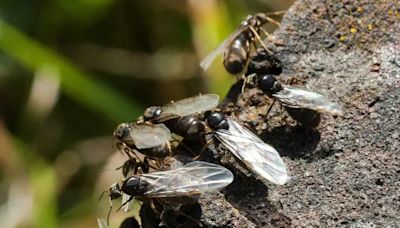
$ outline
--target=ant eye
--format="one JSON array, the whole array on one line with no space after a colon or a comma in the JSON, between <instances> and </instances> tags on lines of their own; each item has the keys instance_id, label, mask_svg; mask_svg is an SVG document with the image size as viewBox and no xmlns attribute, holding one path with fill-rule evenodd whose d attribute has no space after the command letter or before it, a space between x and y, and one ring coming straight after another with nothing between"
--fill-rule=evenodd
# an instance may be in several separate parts
<instances>
[{"instance_id":1,"label":"ant eye","mask_svg":"<svg viewBox=\"0 0 400 228\"><path fill-rule=\"evenodd\" d=\"M219 112L215 112L210 114L207 116L207 122L210 127L210 128L215 129L225 128L226 126L224 125L227 125L225 115L223 113Z\"/></svg>"},{"instance_id":2,"label":"ant eye","mask_svg":"<svg viewBox=\"0 0 400 228\"><path fill-rule=\"evenodd\" d=\"M228 130L229 129L229 125L226 119L222 120L224 121L221 121L218 127L218 129L223 129Z\"/></svg>"},{"instance_id":3,"label":"ant eye","mask_svg":"<svg viewBox=\"0 0 400 228\"><path fill-rule=\"evenodd\" d=\"M123 124L120 124L114 132L114 136L119 139L122 139L129 135L129 124L125 123L121 123Z\"/></svg>"},{"instance_id":4,"label":"ant eye","mask_svg":"<svg viewBox=\"0 0 400 228\"><path fill-rule=\"evenodd\" d=\"M274 76L268 74L260 77L258 81L259 88L265 92L269 92L272 91L273 86L276 79Z\"/></svg>"},{"instance_id":5,"label":"ant eye","mask_svg":"<svg viewBox=\"0 0 400 228\"><path fill-rule=\"evenodd\" d=\"M266 93L275 93L283 89L281 85L277 80L275 76L271 74L267 74L262 76L258 79L258 85L261 90Z\"/></svg>"},{"instance_id":6,"label":"ant eye","mask_svg":"<svg viewBox=\"0 0 400 228\"><path fill-rule=\"evenodd\" d=\"M160 107L156 106L152 106L148 108L147 108L144 113L143 116L146 121L149 120L155 119L156 118L161 115L162 110L161 109Z\"/></svg>"}]
</instances>

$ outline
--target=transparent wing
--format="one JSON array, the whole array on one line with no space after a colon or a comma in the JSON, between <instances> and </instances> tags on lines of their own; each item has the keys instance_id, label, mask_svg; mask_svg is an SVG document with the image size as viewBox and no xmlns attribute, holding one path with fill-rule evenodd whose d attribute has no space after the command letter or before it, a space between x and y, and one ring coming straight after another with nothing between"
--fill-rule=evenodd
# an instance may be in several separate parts
<instances>
[{"instance_id":1,"label":"transparent wing","mask_svg":"<svg viewBox=\"0 0 400 228\"><path fill-rule=\"evenodd\" d=\"M223 53L226 47L239 35L245 30L249 27L248 26L244 26L233 33L229 36L215 49L208 54L200 63L201 68L205 71L207 70L218 55Z\"/></svg>"},{"instance_id":2,"label":"transparent wing","mask_svg":"<svg viewBox=\"0 0 400 228\"><path fill-rule=\"evenodd\" d=\"M274 148L264 142L256 135L232 119L228 119L229 129L227 130L222 129L217 131L215 134L217 139L231 152L240 160L254 173L276 184L282 185L286 183L289 179L286 166L279 154Z\"/></svg>"},{"instance_id":3,"label":"transparent wing","mask_svg":"<svg viewBox=\"0 0 400 228\"><path fill-rule=\"evenodd\" d=\"M100 228L108 228L107 221L103 218L97 218L98 226Z\"/></svg>"},{"instance_id":4,"label":"transparent wing","mask_svg":"<svg viewBox=\"0 0 400 228\"><path fill-rule=\"evenodd\" d=\"M123 207L123 211L126 212L127 212L131 211L133 207L133 203L132 203L134 199L131 199L130 202L126 202L131 198L131 196L124 193L123 192L122 197L121 205L125 205Z\"/></svg>"},{"instance_id":5,"label":"transparent wing","mask_svg":"<svg viewBox=\"0 0 400 228\"><path fill-rule=\"evenodd\" d=\"M215 191L223 188L230 184L233 180L233 174L227 169L219 165L200 161L196 161L185 165L185 166L172 170L159 172L154 172L140 175L140 179L147 181L151 187L144 195L154 198L163 197L188 196L205 192Z\"/></svg>"},{"instance_id":6,"label":"transparent wing","mask_svg":"<svg viewBox=\"0 0 400 228\"><path fill-rule=\"evenodd\" d=\"M163 145L169 141L171 137L171 133L169 129L163 124L149 124L143 123L139 124L135 123L131 123L131 130L130 134L134 142L136 147L139 149L144 149L151 148Z\"/></svg>"},{"instance_id":7,"label":"transparent wing","mask_svg":"<svg viewBox=\"0 0 400 228\"><path fill-rule=\"evenodd\" d=\"M272 95L284 105L288 107L295 108L304 108L324 113L330 114L334 116L343 116L343 112L339 104L331 101L325 96L315 92L303 89L297 87L285 86L284 89Z\"/></svg>"},{"instance_id":8,"label":"transparent wing","mask_svg":"<svg viewBox=\"0 0 400 228\"><path fill-rule=\"evenodd\" d=\"M203 112L217 107L219 100L219 96L215 94L201 94L203 95L198 95L181 100L170 103L162 107L162 111L161 115L156 120L160 122L175 118L194 114Z\"/></svg>"}]
</instances>

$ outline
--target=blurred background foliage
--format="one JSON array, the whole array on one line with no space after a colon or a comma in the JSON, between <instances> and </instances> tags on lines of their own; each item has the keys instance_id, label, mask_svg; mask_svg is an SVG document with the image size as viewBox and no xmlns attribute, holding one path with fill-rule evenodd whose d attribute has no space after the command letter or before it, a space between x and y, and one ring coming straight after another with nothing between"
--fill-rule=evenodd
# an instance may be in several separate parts
<instances>
[{"instance_id":1,"label":"blurred background foliage","mask_svg":"<svg viewBox=\"0 0 400 228\"><path fill-rule=\"evenodd\" d=\"M121 164L122 155L116 153L112 145L112 132L118 123L135 120L147 106L164 103L200 93L212 92L223 96L236 78L225 74L220 57L206 73L197 66L201 59L233 31L248 13L269 12L287 9L294 0L234 0L228 1L206 0L151 0L143 1L119 0L0 0L0 214L0 227L95 227L97 216L105 217L108 209L108 200L96 201L101 192L120 178L113 170ZM121 220L120 215L112 214L112 225L117 227ZM271 32L276 28L266 26Z\"/></svg>"}]
</instances>

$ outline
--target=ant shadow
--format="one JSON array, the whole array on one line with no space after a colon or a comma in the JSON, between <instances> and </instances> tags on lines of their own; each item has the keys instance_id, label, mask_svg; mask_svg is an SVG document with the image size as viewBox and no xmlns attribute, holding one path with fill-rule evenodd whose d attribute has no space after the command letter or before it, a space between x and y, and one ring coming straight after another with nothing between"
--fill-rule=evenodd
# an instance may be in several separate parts
<instances>
[{"instance_id":1,"label":"ant shadow","mask_svg":"<svg viewBox=\"0 0 400 228\"><path fill-rule=\"evenodd\" d=\"M182 204L177 211L171 208L164 208L163 211L158 214L153 210L148 202L144 202L142 206L139 213L141 218L143 228L169 227L174 227L181 228L192 227L194 228L201 227L200 223L201 219L202 211L200 204L198 203Z\"/></svg>"},{"instance_id":2,"label":"ant shadow","mask_svg":"<svg viewBox=\"0 0 400 228\"><path fill-rule=\"evenodd\" d=\"M229 186L222 190L226 199L233 207L238 209L242 215L258 226L266 226L270 224L289 226L291 224L290 219L283 214L279 212L278 208L270 201L268 199L268 193L269 195L268 187L261 181L255 178L254 174L247 176L243 173L235 172L235 177L233 182Z\"/></svg>"},{"instance_id":3,"label":"ant shadow","mask_svg":"<svg viewBox=\"0 0 400 228\"><path fill-rule=\"evenodd\" d=\"M279 152L281 156L286 156L293 160L298 159L303 159L309 162L320 160L333 155L341 151L335 149L325 148L323 147L317 150L316 149L321 139L321 135L319 131L304 127L300 125L293 126L295 127L285 125L283 126L276 127L269 131L267 131L260 135L261 139L274 147Z\"/></svg>"},{"instance_id":4,"label":"ant shadow","mask_svg":"<svg viewBox=\"0 0 400 228\"><path fill-rule=\"evenodd\" d=\"M231 86L231 87L225 97L223 101L222 100L222 105L223 105L230 102L235 103L238 99L241 94L244 82L241 78L241 80L239 80Z\"/></svg>"},{"instance_id":5,"label":"ant shadow","mask_svg":"<svg viewBox=\"0 0 400 228\"><path fill-rule=\"evenodd\" d=\"M118 227L123 228L140 228L140 226L137 220L133 217L129 217L125 219L124 219L120 226Z\"/></svg>"}]
</instances>

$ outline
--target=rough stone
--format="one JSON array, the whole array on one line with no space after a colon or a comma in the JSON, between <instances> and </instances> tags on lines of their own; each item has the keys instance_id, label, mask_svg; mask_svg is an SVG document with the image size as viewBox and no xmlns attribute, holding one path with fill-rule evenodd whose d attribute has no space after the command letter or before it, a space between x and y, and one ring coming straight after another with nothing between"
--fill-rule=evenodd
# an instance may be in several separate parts
<instances>
[{"instance_id":1,"label":"rough stone","mask_svg":"<svg viewBox=\"0 0 400 228\"><path fill-rule=\"evenodd\" d=\"M286 185L279 186L263 182L244 168L222 147L216 143L209 147L217 160L235 173L235 181L220 193L202 196L200 203L202 212L201 221L205 227L330 227L334 226L367 227L400 226L400 144L399 140L400 116L400 7L399 1L353 0L297 0L285 15L279 28L273 35L275 41L267 40L266 45L274 52L273 59L280 64L281 70L274 70L280 80L284 81L291 77L297 78L303 86L322 93L339 102L344 109L344 116L339 118L323 115L317 128L301 126L289 115L286 109L276 104L267 117L265 113L271 103L269 98L256 88L246 88L244 94L240 93L242 82L235 83L221 107L226 112L259 134L261 138L279 151L290 171L291 179ZM262 66L270 68L271 64L253 63L253 72L262 73ZM255 58L258 62L262 54L259 52Z\"/></svg>"},{"instance_id":2,"label":"rough stone","mask_svg":"<svg viewBox=\"0 0 400 228\"><path fill-rule=\"evenodd\" d=\"M316 130L310 130L300 126L287 114L286 110L276 105L266 120L263 114L269 105L268 98L255 88L247 89L244 94L238 94L240 85L234 86L225 103L235 117L260 134L265 141L275 147L283 157L290 171L292 178L286 185L280 186L262 182L238 165L232 164L230 168L236 172L236 178L233 184L223 191L228 204L249 220L248 227L324 226L322 227L341 226L365 227L400 226L400 147L399 139L400 117L400 3L396 1L354 0L345 1L335 0L299 0L291 7L283 18L281 28L274 33L274 38L284 45L277 46L269 40L265 43L275 52L273 58L279 61L283 72L278 76L283 82L286 78L295 77L304 83L304 86L333 98L341 104L345 113L344 117L338 118L323 115L320 123ZM216 225L209 222L209 212L203 214L203 221L207 227ZM203 207L207 208L213 201L202 200ZM228 224L226 220L220 224Z\"/></svg>"}]
</instances>

